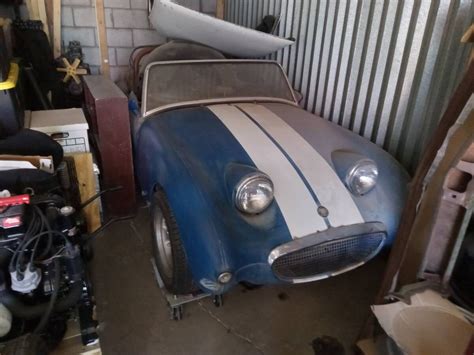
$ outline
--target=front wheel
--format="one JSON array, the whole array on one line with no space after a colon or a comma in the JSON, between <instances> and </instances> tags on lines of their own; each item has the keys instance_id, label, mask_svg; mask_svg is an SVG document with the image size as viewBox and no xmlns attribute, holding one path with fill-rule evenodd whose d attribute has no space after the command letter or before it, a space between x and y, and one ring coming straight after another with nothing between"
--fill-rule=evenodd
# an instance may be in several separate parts
<instances>
[{"instance_id":1,"label":"front wheel","mask_svg":"<svg viewBox=\"0 0 474 355\"><path fill-rule=\"evenodd\" d=\"M194 293L197 289L193 282L192 275L187 262L186 256L179 232L178 226L163 190L157 189L154 194L151 206L152 236L153 254L155 262L166 289L171 293L179 295Z\"/></svg>"}]
</instances>

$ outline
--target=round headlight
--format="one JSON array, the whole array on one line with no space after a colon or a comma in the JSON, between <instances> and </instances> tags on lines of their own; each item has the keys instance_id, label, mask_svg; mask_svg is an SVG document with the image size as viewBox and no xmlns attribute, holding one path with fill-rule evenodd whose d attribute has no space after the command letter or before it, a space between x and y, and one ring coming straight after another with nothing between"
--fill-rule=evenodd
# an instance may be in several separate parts
<instances>
[{"instance_id":1,"label":"round headlight","mask_svg":"<svg viewBox=\"0 0 474 355\"><path fill-rule=\"evenodd\" d=\"M266 210L273 200L274 196L273 183L267 175L260 173L254 173L246 176L237 184L235 192L235 206L242 212L250 214L257 214Z\"/></svg>"},{"instance_id":2,"label":"round headlight","mask_svg":"<svg viewBox=\"0 0 474 355\"><path fill-rule=\"evenodd\" d=\"M376 166L375 162L369 159L365 159L363 160L359 160L347 173L345 181L348 188L353 194L361 196L367 193L373 189L377 183L378 171L377 164Z\"/></svg>"}]
</instances>

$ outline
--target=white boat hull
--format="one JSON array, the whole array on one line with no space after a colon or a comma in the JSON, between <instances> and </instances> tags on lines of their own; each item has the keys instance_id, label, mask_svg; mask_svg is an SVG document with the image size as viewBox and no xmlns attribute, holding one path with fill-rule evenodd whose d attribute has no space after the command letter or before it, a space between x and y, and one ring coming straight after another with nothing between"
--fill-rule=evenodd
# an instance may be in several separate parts
<instances>
[{"instance_id":1,"label":"white boat hull","mask_svg":"<svg viewBox=\"0 0 474 355\"><path fill-rule=\"evenodd\" d=\"M150 15L150 21L154 28L161 34L169 38L176 39L183 39L199 43L216 49L226 54L242 58L251 58L262 57L281 49L294 43L293 41L262 32L236 25L190 9L175 3L169 0L156 0Z\"/></svg>"}]
</instances>

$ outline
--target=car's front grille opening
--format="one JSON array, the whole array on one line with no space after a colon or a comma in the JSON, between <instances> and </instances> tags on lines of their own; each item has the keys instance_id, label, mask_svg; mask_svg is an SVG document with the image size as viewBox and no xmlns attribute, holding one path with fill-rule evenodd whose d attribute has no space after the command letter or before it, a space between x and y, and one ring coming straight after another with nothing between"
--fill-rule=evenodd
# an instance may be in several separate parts
<instances>
[{"instance_id":1,"label":"car's front grille opening","mask_svg":"<svg viewBox=\"0 0 474 355\"><path fill-rule=\"evenodd\" d=\"M341 239L334 240L311 246L282 256L278 258L273 262L272 267L274 274L280 279L289 281L304 278L322 278L356 266L369 260L380 248L385 238L385 233L377 233L359 235Z\"/></svg>"}]
</instances>

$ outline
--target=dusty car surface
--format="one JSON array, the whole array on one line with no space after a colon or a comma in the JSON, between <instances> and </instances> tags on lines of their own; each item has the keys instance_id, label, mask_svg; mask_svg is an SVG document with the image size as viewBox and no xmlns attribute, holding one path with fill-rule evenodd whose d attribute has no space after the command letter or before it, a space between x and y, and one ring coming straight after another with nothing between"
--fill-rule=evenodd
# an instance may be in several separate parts
<instances>
[{"instance_id":1,"label":"dusty car surface","mask_svg":"<svg viewBox=\"0 0 474 355\"><path fill-rule=\"evenodd\" d=\"M220 295L239 282L258 284L310 282L352 270L368 261L393 240L406 196L408 175L393 158L379 147L347 130L301 109L281 67L276 62L248 60L194 60L157 62L148 65L144 79L141 123L136 138L136 163L141 189L151 203L154 253L157 267L168 290L176 294L192 293L197 289Z\"/></svg>"}]
</instances>

